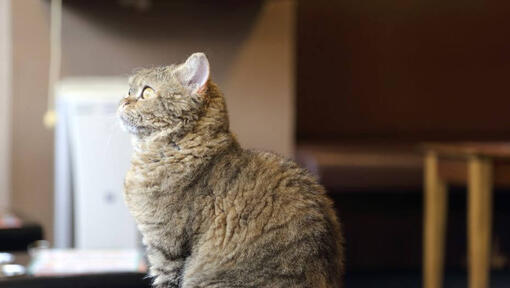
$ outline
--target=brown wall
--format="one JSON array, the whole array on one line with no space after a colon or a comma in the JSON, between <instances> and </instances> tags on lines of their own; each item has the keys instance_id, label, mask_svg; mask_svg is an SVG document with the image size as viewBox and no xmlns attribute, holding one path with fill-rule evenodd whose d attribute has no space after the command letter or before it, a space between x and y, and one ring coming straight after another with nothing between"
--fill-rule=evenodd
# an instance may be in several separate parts
<instances>
[{"instance_id":1,"label":"brown wall","mask_svg":"<svg viewBox=\"0 0 510 288\"><path fill-rule=\"evenodd\" d=\"M470 139L510 139L510 87L507 82L510 72L510 38L506 36L510 30L510 4L506 1L442 1L384 1L376 2L352 0L342 1L300 1L298 7L297 131L300 140L326 139L330 140L380 138L393 140Z\"/></svg>"},{"instance_id":2,"label":"brown wall","mask_svg":"<svg viewBox=\"0 0 510 288\"><path fill-rule=\"evenodd\" d=\"M246 146L273 150L286 155L292 155L294 139L293 123L294 107L294 1L252 1L242 4L221 2L191 1L192 5L177 1L153 1L155 7L145 13L117 6L118 1L70 1L65 1L63 16L63 35L62 76L117 75L128 75L135 67L167 64L184 60L191 52L201 51L206 52L211 62L212 77L224 90L229 108L233 130ZM50 239L52 235L53 133L43 128L42 119L46 106L48 52L48 2L36 0L13 1L14 59L13 148L13 208L20 214L43 223Z\"/></svg>"}]
</instances>

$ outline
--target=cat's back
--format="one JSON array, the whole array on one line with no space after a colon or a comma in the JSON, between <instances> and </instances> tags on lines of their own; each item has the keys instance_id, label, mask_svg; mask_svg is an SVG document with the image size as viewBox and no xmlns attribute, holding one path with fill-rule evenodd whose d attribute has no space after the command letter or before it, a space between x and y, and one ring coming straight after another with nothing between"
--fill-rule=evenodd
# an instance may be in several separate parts
<instances>
[{"instance_id":1,"label":"cat's back","mask_svg":"<svg viewBox=\"0 0 510 288\"><path fill-rule=\"evenodd\" d=\"M216 197L212 209L214 213L212 224L204 235L207 240L203 242L195 259L201 265L190 265L189 276L194 274L194 266L199 267L205 263L214 269L215 273L224 273L235 279L240 279L250 287L335 287L342 270L342 241L339 226L331 200L327 196L323 188L309 172L299 167L295 162L273 153L241 149L225 157L215 165L212 171ZM276 285L272 281L281 280L285 285Z\"/></svg>"},{"instance_id":2,"label":"cat's back","mask_svg":"<svg viewBox=\"0 0 510 288\"><path fill-rule=\"evenodd\" d=\"M211 168L208 177L202 187L209 187L212 191L214 201L215 211L219 211L220 216L224 215L236 220L236 226L245 227L249 230L252 225L265 229L270 229L273 224L277 226L297 220L307 219L300 222L324 222L337 223L333 203L326 194L325 190L311 173L302 168L293 161L275 153L255 150L239 149L220 158Z\"/></svg>"},{"instance_id":3,"label":"cat's back","mask_svg":"<svg viewBox=\"0 0 510 288\"><path fill-rule=\"evenodd\" d=\"M302 196L325 198L325 191L316 178L307 170L299 166L292 160L275 153L266 151L252 150L243 150L243 156L249 159L242 175L246 178L240 180L249 183L254 182L256 188L270 192L289 194L302 194Z\"/></svg>"},{"instance_id":4,"label":"cat's back","mask_svg":"<svg viewBox=\"0 0 510 288\"><path fill-rule=\"evenodd\" d=\"M271 152L242 149L233 155L225 158L222 164L217 165L213 170L218 170L213 176L215 195L215 209L220 217L225 217L226 221L231 220L230 227L235 227L232 237L241 237L242 242L258 237L268 231L282 229L286 230L289 235L303 233L307 230L311 233L324 233L327 229L332 241L340 241L340 228L332 202L326 194L325 190L311 173L301 167L291 160Z\"/></svg>"}]
</instances>

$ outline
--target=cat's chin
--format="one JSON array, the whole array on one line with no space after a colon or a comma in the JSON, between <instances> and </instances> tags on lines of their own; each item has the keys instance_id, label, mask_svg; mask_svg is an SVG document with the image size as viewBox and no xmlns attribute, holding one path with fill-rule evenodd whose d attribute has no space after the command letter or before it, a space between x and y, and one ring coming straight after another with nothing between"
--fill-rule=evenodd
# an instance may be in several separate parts
<instances>
[{"instance_id":1,"label":"cat's chin","mask_svg":"<svg viewBox=\"0 0 510 288\"><path fill-rule=\"evenodd\" d=\"M127 132L135 136L136 136L140 137L145 135L150 134L148 129L145 127L141 127L134 125L128 120L121 116L119 119L120 125L123 131Z\"/></svg>"},{"instance_id":2,"label":"cat's chin","mask_svg":"<svg viewBox=\"0 0 510 288\"><path fill-rule=\"evenodd\" d=\"M128 133L136 135L139 134L139 128L131 125L122 121L122 125L121 125L123 130Z\"/></svg>"},{"instance_id":3,"label":"cat's chin","mask_svg":"<svg viewBox=\"0 0 510 288\"><path fill-rule=\"evenodd\" d=\"M140 134L140 132L141 128L133 124L128 114L127 115L123 109L119 109L117 113L118 120L123 131L127 132L131 134L136 135Z\"/></svg>"},{"instance_id":4,"label":"cat's chin","mask_svg":"<svg viewBox=\"0 0 510 288\"><path fill-rule=\"evenodd\" d=\"M139 127L129 124L131 123L125 123L123 120L121 126L123 130L139 138L150 135L151 134L151 130L145 127Z\"/></svg>"}]
</instances>

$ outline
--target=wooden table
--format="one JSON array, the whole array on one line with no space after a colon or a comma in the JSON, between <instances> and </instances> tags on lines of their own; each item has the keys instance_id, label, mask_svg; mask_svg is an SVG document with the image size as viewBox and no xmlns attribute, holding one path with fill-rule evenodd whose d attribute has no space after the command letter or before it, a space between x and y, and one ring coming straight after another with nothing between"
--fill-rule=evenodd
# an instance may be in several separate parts
<instances>
[{"instance_id":1,"label":"wooden table","mask_svg":"<svg viewBox=\"0 0 510 288\"><path fill-rule=\"evenodd\" d=\"M424 175L424 189L425 193L424 210L424 250L423 283L425 288L438 288L442 286L443 279L445 234L447 213L447 184L467 184L468 190L468 217L467 221L468 239L468 279L470 288L489 288L492 214L492 185L510 186L510 143L458 143L454 144L436 143L425 144Z\"/></svg>"}]
</instances>

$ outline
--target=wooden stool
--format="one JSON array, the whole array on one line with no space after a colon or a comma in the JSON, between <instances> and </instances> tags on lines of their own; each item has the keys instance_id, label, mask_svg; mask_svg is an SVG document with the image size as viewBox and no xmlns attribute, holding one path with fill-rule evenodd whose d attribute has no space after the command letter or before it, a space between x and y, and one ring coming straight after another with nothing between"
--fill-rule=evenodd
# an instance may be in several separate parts
<instances>
[{"instance_id":1,"label":"wooden stool","mask_svg":"<svg viewBox=\"0 0 510 288\"><path fill-rule=\"evenodd\" d=\"M425 288L442 288L443 278L445 233L447 213L447 184L468 184L468 217L467 221L468 239L468 279L470 288L489 288L491 227L492 223L492 184L510 186L510 143L472 143L442 144L425 144L424 175L424 231L423 246L424 250L423 261L423 283Z\"/></svg>"}]
</instances>

